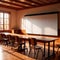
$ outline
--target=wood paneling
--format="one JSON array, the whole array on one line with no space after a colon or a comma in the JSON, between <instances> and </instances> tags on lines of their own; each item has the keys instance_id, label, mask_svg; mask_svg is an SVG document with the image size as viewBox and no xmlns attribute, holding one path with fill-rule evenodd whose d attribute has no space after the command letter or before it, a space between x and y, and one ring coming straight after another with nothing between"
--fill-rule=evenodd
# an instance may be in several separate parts
<instances>
[{"instance_id":1,"label":"wood paneling","mask_svg":"<svg viewBox=\"0 0 60 60\"><path fill-rule=\"evenodd\" d=\"M58 0L0 0L0 7L5 7L6 8L18 10L31 8L39 7L47 5L52 4L60 3L60 1Z\"/></svg>"}]
</instances>

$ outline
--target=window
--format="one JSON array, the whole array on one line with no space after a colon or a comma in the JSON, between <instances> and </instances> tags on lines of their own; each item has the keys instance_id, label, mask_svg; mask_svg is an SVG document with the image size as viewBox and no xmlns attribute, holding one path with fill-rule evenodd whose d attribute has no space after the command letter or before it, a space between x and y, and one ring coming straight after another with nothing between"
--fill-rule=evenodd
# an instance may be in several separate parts
<instances>
[{"instance_id":1,"label":"window","mask_svg":"<svg viewBox=\"0 0 60 60\"><path fill-rule=\"evenodd\" d=\"M9 28L9 13L1 12L0 13L0 30L8 30Z\"/></svg>"}]
</instances>

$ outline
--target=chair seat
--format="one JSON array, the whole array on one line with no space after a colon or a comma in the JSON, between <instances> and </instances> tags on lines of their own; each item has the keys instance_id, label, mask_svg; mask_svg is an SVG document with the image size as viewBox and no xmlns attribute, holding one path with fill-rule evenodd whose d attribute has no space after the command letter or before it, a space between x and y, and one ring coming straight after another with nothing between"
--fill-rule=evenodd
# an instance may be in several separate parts
<instances>
[{"instance_id":1,"label":"chair seat","mask_svg":"<svg viewBox=\"0 0 60 60\"><path fill-rule=\"evenodd\" d=\"M60 44L57 44L57 47L60 48Z\"/></svg>"},{"instance_id":2,"label":"chair seat","mask_svg":"<svg viewBox=\"0 0 60 60\"><path fill-rule=\"evenodd\" d=\"M4 41L5 39L5 41L9 39L7 38L3 38Z\"/></svg>"},{"instance_id":3,"label":"chair seat","mask_svg":"<svg viewBox=\"0 0 60 60\"><path fill-rule=\"evenodd\" d=\"M43 49L41 48L43 47L39 46L35 45L37 46L30 46L31 49L35 49L33 48L38 49Z\"/></svg>"},{"instance_id":4,"label":"chair seat","mask_svg":"<svg viewBox=\"0 0 60 60\"><path fill-rule=\"evenodd\" d=\"M8 38L2 38L2 42L3 44L8 46L8 40L9 42Z\"/></svg>"},{"instance_id":5,"label":"chair seat","mask_svg":"<svg viewBox=\"0 0 60 60\"><path fill-rule=\"evenodd\" d=\"M57 55L59 53L60 45L60 44L58 44L56 45L57 49L57 53L56 51Z\"/></svg>"},{"instance_id":6,"label":"chair seat","mask_svg":"<svg viewBox=\"0 0 60 60\"><path fill-rule=\"evenodd\" d=\"M35 46L35 49L40 49L43 48L39 46Z\"/></svg>"}]
</instances>

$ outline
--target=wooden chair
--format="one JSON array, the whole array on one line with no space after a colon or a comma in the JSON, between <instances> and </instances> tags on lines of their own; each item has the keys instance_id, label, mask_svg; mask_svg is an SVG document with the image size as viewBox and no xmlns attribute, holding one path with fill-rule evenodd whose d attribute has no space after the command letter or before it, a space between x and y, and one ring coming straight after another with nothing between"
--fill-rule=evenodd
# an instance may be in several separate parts
<instances>
[{"instance_id":1,"label":"wooden chair","mask_svg":"<svg viewBox=\"0 0 60 60\"><path fill-rule=\"evenodd\" d=\"M28 48L26 47L26 43L25 38L18 37L18 45L19 43L18 50L20 52L24 52L24 55L26 50L28 54Z\"/></svg>"},{"instance_id":2,"label":"wooden chair","mask_svg":"<svg viewBox=\"0 0 60 60\"><path fill-rule=\"evenodd\" d=\"M40 49L42 53L42 57L43 55L42 47L38 46L37 47L37 42L35 38L29 38L29 46L30 50L29 51L29 56L32 51L33 48L34 52L34 58L36 58L37 60L39 52ZM36 50L38 50L37 52L36 54Z\"/></svg>"},{"instance_id":3,"label":"wooden chair","mask_svg":"<svg viewBox=\"0 0 60 60\"><path fill-rule=\"evenodd\" d=\"M11 49L15 49L18 45L17 38L17 36L15 36L9 35L9 39L10 37L9 42L9 46L11 46Z\"/></svg>"},{"instance_id":4,"label":"wooden chair","mask_svg":"<svg viewBox=\"0 0 60 60\"><path fill-rule=\"evenodd\" d=\"M3 41L1 33L0 36L0 44L2 44L2 39Z\"/></svg>"},{"instance_id":5,"label":"wooden chair","mask_svg":"<svg viewBox=\"0 0 60 60\"><path fill-rule=\"evenodd\" d=\"M8 45L8 39L5 34L1 34L1 38L2 44L9 46Z\"/></svg>"},{"instance_id":6,"label":"wooden chair","mask_svg":"<svg viewBox=\"0 0 60 60\"><path fill-rule=\"evenodd\" d=\"M58 44L56 45L57 49L57 53L58 53L60 48L60 44Z\"/></svg>"}]
</instances>

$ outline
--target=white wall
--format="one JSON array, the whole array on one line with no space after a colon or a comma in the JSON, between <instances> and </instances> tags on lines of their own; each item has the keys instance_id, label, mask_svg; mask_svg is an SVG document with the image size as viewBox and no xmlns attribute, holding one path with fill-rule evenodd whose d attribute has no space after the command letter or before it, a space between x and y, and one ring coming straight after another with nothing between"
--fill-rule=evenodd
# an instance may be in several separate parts
<instances>
[{"instance_id":1,"label":"white wall","mask_svg":"<svg viewBox=\"0 0 60 60\"><path fill-rule=\"evenodd\" d=\"M60 4L52 4L54 5L50 5L41 7L34 8L23 10L18 11L17 23L18 27L22 28L21 27L21 21L24 16L24 15L29 14L38 13L43 12L41 13L49 12L53 11L51 12L56 11L60 11ZM60 25L59 28L60 30ZM60 15L59 16L60 18Z\"/></svg>"}]
</instances>

